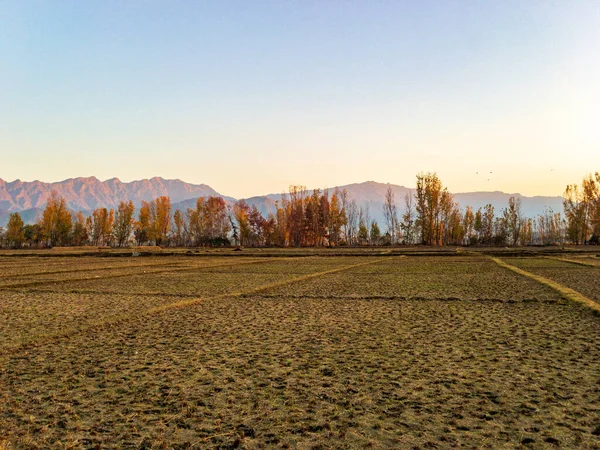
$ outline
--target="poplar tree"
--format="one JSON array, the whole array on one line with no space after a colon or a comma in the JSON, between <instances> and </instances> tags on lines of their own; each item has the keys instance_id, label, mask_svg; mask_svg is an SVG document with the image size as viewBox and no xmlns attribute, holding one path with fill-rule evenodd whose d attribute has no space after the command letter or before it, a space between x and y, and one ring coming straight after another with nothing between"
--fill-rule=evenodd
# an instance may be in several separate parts
<instances>
[{"instance_id":1,"label":"poplar tree","mask_svg":"<svg viewBox=\"0 0 600 450\"><path fill-rule=\"evenodd\" d=\"M24 223L19 213L15 211L15 213L10 214L5 235L6 240L9 247L16 248L20 248L23 244L25 240L24 227Z\"/></svg>"}]
</instances>

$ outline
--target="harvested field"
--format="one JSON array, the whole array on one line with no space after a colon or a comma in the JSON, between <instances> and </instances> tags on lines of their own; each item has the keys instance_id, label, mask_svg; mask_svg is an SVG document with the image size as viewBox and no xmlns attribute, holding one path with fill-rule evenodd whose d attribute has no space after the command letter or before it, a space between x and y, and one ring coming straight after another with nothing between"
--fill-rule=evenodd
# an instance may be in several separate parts
<instances>
[{"instance_id":1,"label":"harvested field","mask_svg":"<svg viewBox=\"0 0 600 450\"><path fill-rule=\"evenodd\" d=\"M557 300L561 298L554 290L501 268L487 258L469 257L442 258L428 257L410 258L393 258L373 266L365 266L353 271L351 278L346 274L331 274L318 279L281 287L264 293L276 297L282 296L330 298L334 297L349 298L374 297L446 299L496 299L505 301L514 300Z\"/></svg>"},{"instance_id":2,"label":"harvested field","mask_svg":"<svg viewBox=\"0 0 600 450\"><path fill-rule=\"evenodd\" d=\"M502 268L489 259L477 256L256 258L143 258L139 267L135 258L72 258L74 276L41 266L32 258L12 258L15 264L1 265L0 316L0 448L236 448L339 448L374 447L379 448L532 447L600 448L600 317L588 308L566 300L546 286ZM555 264L570 264L572 278L597 269L541 258L524 270L556 270ZM8 287L11 279L35 281L42 277L38 285ZM529 265L526 258L513 258L509 263ZM91 274L100 278L79 280Z\"/></svg>"},{"instance_id":3,"label":"harvested field","mask_svg":"<svg viewBox=\"0 0 600 450\"><path fill-rule=\"evenodd\" d=\"M588 263L589 258L579 260L575 259L575 263L564 260L540 258L505 258L504 260L508 263L532 273L551 279L561 284L577 291L600 304L600 266L595 266L591 263ZM586 262L585 266L582 262Z\"/></svg>"}]
</instances>

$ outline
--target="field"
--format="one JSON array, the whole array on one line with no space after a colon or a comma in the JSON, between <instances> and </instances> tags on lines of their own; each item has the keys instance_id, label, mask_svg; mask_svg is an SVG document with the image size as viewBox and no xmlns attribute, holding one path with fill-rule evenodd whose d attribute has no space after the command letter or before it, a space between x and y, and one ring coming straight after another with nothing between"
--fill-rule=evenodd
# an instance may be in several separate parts
<instances>
[{"instance_id":1,"label":"field","mask_svg":"<svg viewBox=\"0 0 600 450\"><path fill-rule=\"evenodd\" d=\"M483 252L440 254L422 251L407 255L377 251L305 252L238 253L226 252L139 257L116 255L14 256L0 253L0 449L61 448L441 448L469 447L600 448L600 260L593 254L499 255L503 262L577 291L591 301L586 306L539 281L501 266Z\"/></svg>"}]
</instances>

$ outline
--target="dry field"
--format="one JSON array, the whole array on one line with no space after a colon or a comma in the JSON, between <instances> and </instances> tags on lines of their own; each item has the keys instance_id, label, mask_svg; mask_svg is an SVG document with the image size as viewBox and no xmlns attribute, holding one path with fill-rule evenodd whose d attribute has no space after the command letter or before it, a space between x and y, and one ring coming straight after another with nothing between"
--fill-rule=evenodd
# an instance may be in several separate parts
<instances>
[{"instance_id":1,"label":"dry field","mask_svg":"<svg viewBox=\"0 0 600 450\"><path fill-rule=\"evenodd\" d=\"M600 315L594 309L566 299L550 287L500 266L484 255L425 256L365 254L361 256L302 256L283 251L280 257L263 258L259 254L143 257L0 257L0 449L93 448L473 448L523 447L542 448L600 448ZM566 257L577 262L541 257L501 258L504 262L562 284L600 303L600 270L592 256Z\"/></svg>"}]
</instances>

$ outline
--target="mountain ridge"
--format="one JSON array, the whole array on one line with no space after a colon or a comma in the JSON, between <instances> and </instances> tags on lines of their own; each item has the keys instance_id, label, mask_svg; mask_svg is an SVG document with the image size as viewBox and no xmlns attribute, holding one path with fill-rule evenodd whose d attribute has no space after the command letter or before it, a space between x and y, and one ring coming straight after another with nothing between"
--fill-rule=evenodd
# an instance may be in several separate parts
<instances>
[{"instance_id":1,"label":"mountain ridge","mask_svg":"<svg viewBox=\"0 0 600 450\"><path fill-rule=\"evenodd\" d=\"M69 208L74 211L82 211L88 214L96 208L116 208L120 201L132 200L137 207L144 201L148 201L162 195L170 196L174 210L194 207L197 197L220 196L229 204L233 204L237 199L219 193L208 185L187 183L179 179L166 179L156 176L151 178L124 182L115 177L102 181L95 176L70 178L59 182L23 181L19 179L9 182L0 178L0 226L4 226L11 212L20 212L26 222L35 221L35 217L45 206L47 198L53 190L65 198ZM508 194L501 191L477 191L452 194L462 207L469 205L476 209L491 203L498 213L507 206L509 197L514 196L521 199L524 214L529 217L533 217L544 212L547 207L556 212L562 211L562 196L536 196L530 197L515 193ZM404 196L408 193L414 193L414 188L387 183L380 183L373 180L328 188L329 193L347 189L349 202L353 200L360 206L368 207L371 217L378 222L383 223L383 202L386 189L391 186L399 212L404 210ZM261 196L255 196L244 199L250 206L256 206L264 216L275 210L276 202L281 199L282 193L272 193Z\"/></svg>"}]
</instances>

